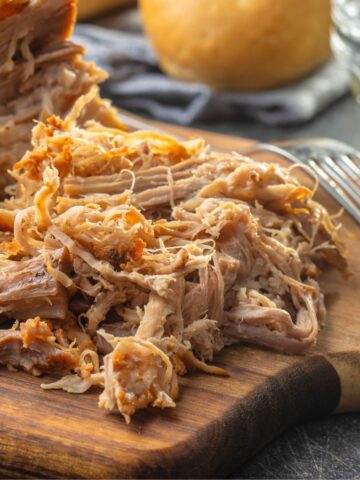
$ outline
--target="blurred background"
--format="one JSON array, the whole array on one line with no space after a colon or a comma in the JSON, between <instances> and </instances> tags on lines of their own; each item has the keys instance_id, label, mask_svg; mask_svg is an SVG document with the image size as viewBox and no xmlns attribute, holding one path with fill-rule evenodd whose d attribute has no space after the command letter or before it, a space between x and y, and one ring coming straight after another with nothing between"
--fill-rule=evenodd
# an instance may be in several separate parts
<instances>
[{"instance_id":1,"label":"blurred background","mask_svg":"<svg viewBox=\"0 0 360 480\"><path fill-rule=\"evenodd\" d=\"M360 109L356 101L360 95L360 0L180 0L141 0L137 3L130 0L79 0L79 22L75 30L76 41L86 46L88 56L109 72L109 78L102 87L104 95L112 99L118 107L151 119L264 140L277 140L300 137L332 137L360 148ZM360 414L333 417L294 428L275 441L235 473L233 478L360 478Z\"/></svg>"},{"instance_id":2,"label":"blurred background","mask_svg":"<svg viewBox=\"0 0 360 480\"><path fill-rule=\"evenodd\" d=\"M103 87L103 94L111 98L117 106L153 119L266 140L313 136L334 137L360 148L360 142L356 126L360 120L360 112L350 93L352 88L355 94L360 90L359 75L360 58L356 44L360 37L360 0L271 0L210 0L184 0L177 2L166 0L79 0L79 22L76 32L77 40L86 46L88 56L109 72L110 77Z\"/></svg>"}]
</instances>

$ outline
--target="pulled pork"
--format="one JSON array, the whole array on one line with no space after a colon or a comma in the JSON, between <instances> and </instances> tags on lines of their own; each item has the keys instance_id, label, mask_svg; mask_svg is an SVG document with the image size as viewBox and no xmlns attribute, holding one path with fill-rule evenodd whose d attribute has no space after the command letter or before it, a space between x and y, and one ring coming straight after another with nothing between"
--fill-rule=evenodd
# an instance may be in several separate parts
<instances>
[{"instance_id":1,"label":"pulled pork","mask_svg":"<svg viewBox=\"0 0 360 480\"><path fill-rule=\"evenodd\" d=\"M316 343L319 327L325 320L324 300L316 279L325 262L346 271L345 250L333 221L324 207L313 200L313 192L296 181L290 171L273 164L258 162L240 155L211 152L201 139L180 142L171 137L153 132L109 128L94 120L83 122L83 112L99 95L94 87L77 101L64 120L55 115L33 127L32 148L14 165L10 174L15 182L14 195L0 204L0 309L2 322L17 320L11 330L0 330L0 362L11 368L22 368L34 374L59 372L67 374L44 387L82 393L94 385L102 389L99 405L109 411L119 411L128 423L137 409L149 406L174 407L178 392L178 376L193 368L223 376L224 370L207 364L225 345L248 342L292 354L301 353Z\"/></svg>"},{"instance_id":2,"label":"pulled pork","mask_svg":"<svg viewBox=\"0 0 360 480\"><path fill-rule=\"evenodd\" d=\"M0 2L0 194L4 195L4 189L11 179L6 172L31 146L31 130L36 119L44 120L53 113L63 116L70 110L77 98L89 91L92 86L104 80L107 74L93 64L82 59L84 51L82 47L69 41L76 13L76 0L12 0ZM97 98L88 107L89 116L100 119L108 125L121 126L115 113L104 100Z\"/></svg>"}]
</instances>

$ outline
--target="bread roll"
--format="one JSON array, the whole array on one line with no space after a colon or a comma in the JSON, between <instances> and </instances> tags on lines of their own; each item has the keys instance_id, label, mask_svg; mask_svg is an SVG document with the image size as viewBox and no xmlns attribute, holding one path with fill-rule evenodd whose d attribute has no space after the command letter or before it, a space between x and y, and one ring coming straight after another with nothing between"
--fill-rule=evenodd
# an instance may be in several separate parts
<instances>
[{"instance_id":1,"label":"bread roll","mask_svg":"<svg viewBox=\"0 0 360 480\"><path fill-rule=\"evenodd\" d=\"M258 90L274 88L294 81L310 72L325 61L330 56L329 35L331 20L331 9L330 0L140 0L140 4L145 28L157 53L160 65L168 74L182 80L205 83L217 89L238 90Z\"/></svg>"},{"instance_id":2,"label":"bread roll","mask_svg":"<svg viewBox=\"0 0 360 480\"><path fill-rule=\"evenodd\" d=\"M106 12L116 8L126 6L132 3L135 3L134 0L78 0L78 16L79 20L83 20Z\"/></svg>"}]
</instances>

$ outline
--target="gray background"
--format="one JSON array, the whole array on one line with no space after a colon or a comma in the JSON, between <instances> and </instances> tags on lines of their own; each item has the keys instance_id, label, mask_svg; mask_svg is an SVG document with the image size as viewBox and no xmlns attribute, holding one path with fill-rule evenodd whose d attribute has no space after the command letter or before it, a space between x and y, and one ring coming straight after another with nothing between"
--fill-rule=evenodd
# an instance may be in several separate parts
<instances>
[{"instance_id":1,"label":"gray background","mask_svg":"<svg viewBox=\"0 0 360 480\"><path fill-rule=\"evenodd\" d=\"M302 125L278 126L273 127L260 124L245 118L240 119L236 122L222 122L196 123L194 127L212 130L224 133L259 139L263 141L272 140L278 140L301 137L331 137L343 141L352 145L360 150L360 107L356 103L350 94L338 101L310 122Z\"/></svg>"}]
</instances>

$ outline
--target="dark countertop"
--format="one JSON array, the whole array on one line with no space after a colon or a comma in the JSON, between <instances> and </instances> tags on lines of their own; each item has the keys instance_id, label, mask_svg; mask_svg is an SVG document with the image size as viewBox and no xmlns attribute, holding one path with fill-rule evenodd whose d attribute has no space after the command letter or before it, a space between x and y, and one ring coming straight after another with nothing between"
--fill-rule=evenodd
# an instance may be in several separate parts
<instances>
[{"instance_id":1,"label":"dark countertop","mask_svg":"<svg viewBox=\"0 0 360 480\"><path fill-rule=\"evenodd\" d=\"M281 436L273 441L258 454L234 473L233 478L242 479L360 479L360 414L346 414L312 422L290 429Z\"/></svg>"},{"instance_id":2,"label":"dark countertop","mask_svg":"<svg viewBox=\"0 0 360 480\"><path fill-rule=\"evenodd\" d=\"M360 479L360 413L336 416L316 421L290 429L273 441L258 454L235 472L232 478L267 479L308 479L312 478L325 479ZM322 113L311 122L303 125L282 127L271 127L255 123L247 119L241 119L237 122L198 123L196 127L220 132L265 140L277 140L300 137L311 137L318 136L335 138L352 145L360 150L360 106L356 104L352 97L348 95Z\"/></svg>"}]
</instances>

